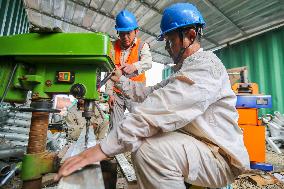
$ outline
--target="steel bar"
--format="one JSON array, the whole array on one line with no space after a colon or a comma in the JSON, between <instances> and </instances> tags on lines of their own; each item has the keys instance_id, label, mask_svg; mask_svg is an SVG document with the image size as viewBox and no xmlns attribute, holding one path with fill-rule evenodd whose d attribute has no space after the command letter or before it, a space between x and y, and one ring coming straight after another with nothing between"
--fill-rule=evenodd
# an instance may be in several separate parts
<instances>
[{"instance_id":1,"label":"steel bar","mask_svg":"<svg viewBox=\"0 0 284 189\"><path fill-rule=\"evenodd\" d=\"M0 131L9 132L15 133L24 134L28 135L29 134L29 130L31 129L22 127L8 126L2 126L1 128L0 126Z\"/></svg>"},{"instance_id":2,"label":"steel bar","mask_svg":"<svg viewBox=\"0 0 284 189\"><path fill-rule=\"evenodd\" d=\"M16 125L25 127L29 127L31 123L30 121L25 120L21 120L10 118L6 121L6 124L11 125Z\"/></svg>"},{"instance_id":3,"label":"steel bar","mask_svg":"<svg viewBox=\"0 0 284 189\"><path fill-rule=\"evenodd\" d=\"M17 141L11 140L9 142L16 146L18 146L27 147L28 145L28 141L19 141L15 140Z\"/></svg>"},{"instance_id":4,"label":"steel bar","mask_svg":"<svg viewBox=\"0 0 284 189\"><path fill-rule=\"evenodd\" d=\"M2 138L14 140L27 141L29 137L28 136L28 135L13 133L0 132L0 138Z\"/></svg>"},{"instance_id":5,"label":"steel bar","mask_svg":"<svg viewBox=\"0 0 284 189\"><path fill-rule=\"evenodd\" d=\"M19 112L9 112L8 115L10 117L17 118L18 120L18 118L22 119L27 120L31 119L31 115L32 117L31 113Z\"/></svg>"},{"instance_id":6,"label":"steel bar","mask_svg":"<svg viewBox=\"0 0 284 189\"><path fill-rule=\"evenodd\" d=\"M137 181L136 176L134 169L130 164L126 158L123 154L117 154L119 155L115 155L115 157L119 165L120 166L123 173L128 182L135 182Z\"/></svg>"},{"instance_id":7,"label":"steel bar","mask_svg":"<svg viewBox=\"0 0 284 189\"><path fill-rule=\"evenodd\" d=\"M22 157L24 155L25 151L26 151L24 147L14 147L12 148L1 149L0 152L0 159L2 159L12 157Z\"/></svg>"},{"instance_id":8,"label":"steel bar","mask_svg":"<svg viewBox=\"0 0 284 189\"><path fill-rule=\"evenodd\" d=\"M274 142L271 138L272 137L267 137L266 140L268 143L273 149L276 153L281 154L282 154L282 151L280 149Z\"/></svg>"},{"instance_id":9,"label":"steel bar","mask_svg":"<svg viewBox=\"0 0 284 189\"><path fill-rule=\"evenodd\" d=\"M3 103L6 96L9 88L13 79L15 72L18 66L18 64L15 64L13 68L13 70L11 70L10 76L8 82L6 86L3 94L1 98L0 103L1 105Z\"/></svg>"}]
</instances>

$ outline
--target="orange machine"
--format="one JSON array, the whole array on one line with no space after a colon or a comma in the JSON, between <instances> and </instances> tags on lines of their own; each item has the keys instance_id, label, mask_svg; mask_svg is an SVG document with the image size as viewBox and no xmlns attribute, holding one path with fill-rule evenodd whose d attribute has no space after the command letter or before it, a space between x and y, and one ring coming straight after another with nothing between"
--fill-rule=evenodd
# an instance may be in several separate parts
<instances>
[{"instance_id":1,"label":"orange machine","mask_svg":"<svg viewBox=\"0 0 284 189\"><path fill-rule=\"evenodd\" d=\"M252 162L265 162L265 153L266 149L265 144L265 128L262 124L258 119L258 108L271 108L271 95L263 95L259 94L258 85L255 83L237 83L232 86L233 91L237 94L237 103L236 105L239 116L238 124L242 129L244 133L244 142L249 154L250 160Z\"/></svg>"}]
</instances>

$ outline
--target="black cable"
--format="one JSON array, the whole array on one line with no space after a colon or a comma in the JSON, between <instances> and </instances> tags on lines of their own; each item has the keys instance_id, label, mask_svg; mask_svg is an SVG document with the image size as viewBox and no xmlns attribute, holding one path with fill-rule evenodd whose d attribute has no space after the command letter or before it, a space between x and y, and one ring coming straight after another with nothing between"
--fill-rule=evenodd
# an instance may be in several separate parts
<instances>
[{"instance_id":1,"label":"black cable","mask_svg":"<svg viewBox=\"0 0 284 189\"><path fill-rule=\"evenodd\" d=\"M7 94L8 90L10 86L14 75L17 68L18 64L15 64L13 69L10 74L9 80L7 84L1 99L0 104L2 104Z\"/></svg>"}]
</instances>

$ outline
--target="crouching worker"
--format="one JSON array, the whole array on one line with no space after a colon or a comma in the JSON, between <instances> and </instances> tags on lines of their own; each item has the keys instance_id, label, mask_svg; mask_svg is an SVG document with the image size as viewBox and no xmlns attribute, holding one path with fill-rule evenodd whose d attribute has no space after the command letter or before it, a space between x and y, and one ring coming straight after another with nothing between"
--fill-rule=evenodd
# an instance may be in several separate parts
<instances>
[{"instance_id":1,"label":"crouching worker","mask_svg":"<svg viewBox=\"0 0 284 189\"><path fill-rule=\"evenodd\" d=\"M141 189L185 189L184 182L200 186L216 188L225 186L233 181L239 175L249 167L249 157L243 142L243 134L237 123L238 115L235 107L236 97L231 88L227 72L220 60L211 51L203 51L200 47L200 39L205 22L196 7L187 3L179 3L170 6L164 10L161 23L161 34L159 40L166 40L166 48L176 64L174 74L168 79L163 81L155 86L141 89L139 85L123 76L119 69L113 79L117 81L117 85L134 101L140 102L131 113L125 115L123 119L101 143L67 160L60 169L56 179L70 174L80 168L92 163L96 162L126 151L133 151L133 158L138 180L138 184Z\"/></svg>"}]
</instances>

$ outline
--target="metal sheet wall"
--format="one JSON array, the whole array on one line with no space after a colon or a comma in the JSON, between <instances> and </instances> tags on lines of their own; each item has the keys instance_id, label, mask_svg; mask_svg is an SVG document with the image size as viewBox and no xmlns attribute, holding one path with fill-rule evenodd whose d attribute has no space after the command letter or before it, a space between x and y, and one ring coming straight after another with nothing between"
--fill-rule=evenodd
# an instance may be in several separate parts
<instances>
[{"instance_id":1,"label":"metal sheet wall","mask_svg":"<svg viewBox=\"0 0 284 189\"><path fill-rule=\"evenodd\" d=\"M215 51L216 55L220 58L227 69L237 67L244 66L248 66L249 70L249 79L251 82L255 82L259 84L260 92L264 94L271 94L273 100L272 102L274 107L270 110L262 110L262 113L270 113L273 111L279 111L284 114L284 103L283 99L284 91L284 27L279 28L279 29L272 31L266 33L247 40L219 50Z\"/></svg>"},{"instance_id":2,"label":"metal sheet wall","mask_svg":"<svg viewBox=\"0 0 284 189\"><path fill-rule=\"evenodd\" d=\"M28 32L28 27L29 25L27 16L26 11L24 8L23 1L21 0L0 0L0 36L13 35L15 34L26 33Z\"/></svg>"}]
</instances>

